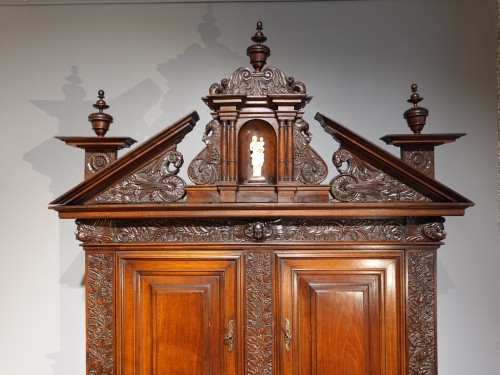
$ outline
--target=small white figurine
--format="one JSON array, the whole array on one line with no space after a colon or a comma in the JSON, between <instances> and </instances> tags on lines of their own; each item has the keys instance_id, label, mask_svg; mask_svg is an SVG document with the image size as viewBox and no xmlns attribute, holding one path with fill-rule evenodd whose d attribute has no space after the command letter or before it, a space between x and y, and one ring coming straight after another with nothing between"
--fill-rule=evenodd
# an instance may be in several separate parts
<instances>
[{"instance_id":1,"label":"small white figurine","mask_svg":"<svg viewBox=\"0 0 500 375\"><path fill-rule=\"evenodd\" d=\"M265 143L262 136L258 141L258 137L254 135L250 144L251 159L251 163L253 170L252 177L262 177L262 169L264 162Z\"/></svg>"}]
</instances>

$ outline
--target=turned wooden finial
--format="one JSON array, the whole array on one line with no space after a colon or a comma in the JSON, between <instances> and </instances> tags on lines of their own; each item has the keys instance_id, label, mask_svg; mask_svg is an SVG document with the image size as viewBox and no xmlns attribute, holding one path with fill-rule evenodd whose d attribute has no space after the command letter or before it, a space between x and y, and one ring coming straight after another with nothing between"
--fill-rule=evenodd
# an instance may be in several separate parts
<instances>
[{"instance_id":1,"label":"turned wooden finial","mask_svg":"<svg viewBox=\"0 0 500 375\"><path fill-rule=\"evenodd\" d=\"M407 101L408 102L413 104L413 107L409 109L404 112L404 117L406 120L408 125L414 134L420 134L422 130L426 123L426 119L429 113L429 111L425 108L418 106L418 103L424 99L417 93L417 85L412 83L411 87L412 93Z\"/></svg>"},{"instance_id":2,"label":"turned wooden finial","mask_svg":"<svg viewBox=\"0 0 500 375\"><path fill-rule=\"evenodd\" d=\"M99 112L90 114L88 118L89 122L92 124L92 128L98 137L104 137L108 130L110 125L113 121L113 117L109 114L103 113L103 110L108 109L109 105L104 101L104 96L105 92L102 90L98 90L98 96L99 100L92 106L100 111Z\"/></svg>"},{"instance_id":3,"label":"turned wooden finial","mask_svg":"<svg viewBox=\"0 0 500 375\"><path fill-rule=\"evenodd\" d=\"M262 44L268 39L262 32L262 21L257 22L256 33L250 39L255 43L247 48L247 56L249 56L251 64L256 72L260 72L266 64L267 60L271 53L269 48Z\"/></svg>"}]
</instances>

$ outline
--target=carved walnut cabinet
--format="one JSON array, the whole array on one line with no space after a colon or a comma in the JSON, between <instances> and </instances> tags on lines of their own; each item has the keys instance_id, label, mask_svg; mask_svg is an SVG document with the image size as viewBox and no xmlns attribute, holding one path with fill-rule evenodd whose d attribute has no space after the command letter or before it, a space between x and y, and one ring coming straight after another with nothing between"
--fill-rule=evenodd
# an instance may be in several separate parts
<instances>
[{"instance_id":1,"label":"carved walnut cabinet","mask_svg":"<svg viewBox=\"0 0 500 375\"><path fill-rule=\"evenodd\" d=\"M199 153L186 167L190 185L179 175L184 159L176 147L198 122L197 112L190 113L121 157L116 152L136 142L129 138L110 138L105 136L111 122L102 90L94 107L99 111L88 116L96 137L58 137L69 145L85 149L85 180L50 204L63 219L77 219L77 237L86 253L87 365L88 375L266 375L277 374L310 375L436 375L436 251L445 237L444 216L462 215L471 202L434 179L434 147L457 139L464 134L421 134L428 111L417 104L422 100L412 84L411 107L404 115L413 133L386 136L381 139L400 148L401 157L397 157L320 113L314 116L324 130L340 145L331 158L338 173L326 184L327 164L310 144L312 134L302 112L311 99L304 84L286 76L280 69L265 66L270 52L260 22L247 53L253 68L239 68L227 79L211 86L203 101L211 108L212 118L206 125Z\"/></svg>"}]
</instances>

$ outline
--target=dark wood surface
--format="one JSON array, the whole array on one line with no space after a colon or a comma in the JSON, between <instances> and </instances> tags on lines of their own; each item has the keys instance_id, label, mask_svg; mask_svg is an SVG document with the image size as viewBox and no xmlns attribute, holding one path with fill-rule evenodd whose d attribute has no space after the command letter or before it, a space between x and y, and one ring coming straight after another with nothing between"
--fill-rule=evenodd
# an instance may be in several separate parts
<instances>
[{"instance_id":1,"label":"dark wood surface","mask_svg":"<svg viewBox=\"0 0 500 375\"><path fill-rule=\"evenodd\" d=\"M49 204L64 219L77 219L76 235L86 253L87 375L313 375L437 375L436 308L436 252L446 237L443 217L461 215L474 203L434 179L434 147L456 140L463 134L422 134L428 110L417 105L421 99L414 84L405 116L414 134L385 136L384 140L402 148L401 159L320 113L315 116L323 128L340 145L330 158L338 173L327 184L328 163L309 145L312 135L303 117L305 105L311 100L304 85L275 68L266 66L270 52L260 23L247 51L254 70L239 67L230 77L212 85L203 99L212 112L201 141L200 151L187 167L190 185L179 175L184 159L177 146L200 118L194 111L124 155L112 160L101 169L86 173L85 180ZM97 137L62 139L97 156L117 140L102 141L112 121L101 90L95 108L100 110L89 117ZM249 142L252 136L263 137L266 146L261 177L253 173Z\"/></svg>"}]
</instances>

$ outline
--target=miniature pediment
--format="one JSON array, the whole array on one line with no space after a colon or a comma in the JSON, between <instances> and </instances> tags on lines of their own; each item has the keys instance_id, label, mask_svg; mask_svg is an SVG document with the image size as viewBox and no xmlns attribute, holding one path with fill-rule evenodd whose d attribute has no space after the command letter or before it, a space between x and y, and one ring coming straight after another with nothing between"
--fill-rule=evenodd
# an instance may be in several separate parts
<instances>
[{"instance_id":1,"label":"miniature pediment","mask_svg":"<svg viewBox=\"0 0 500 375\"><path fill-rule=\"evenodd\" d=\"M416 215L460 215L472 202L434 179L434 147L453 141L465 134L421 134L429 110L417 105L421 99L414 84L409 101L414 106L403 114L414 134L384 136L382 140L401 148L401 159L319 112L315 117L325 131L339 143L339 149L329 156L338 173L327 184L328 165L310 143L313 135L303 116L305 107L312 98L306 92L306 86L275 67L265 67L271 50L263 44L267 39L262 32L262 24L258 22L253 44L247 50L253 70L243 66L208 89L209 94L202 99L211 110L211 118L205 126L198 154L189 162L185 171L192 184L188 184L180 175L185 160L176 147L200 118L196 112L188 114L120 158L115 157L117 149L130 146L134 141L127 137L113 142L104 136L113 118L102 110L109 108L104 101L104 92L99 91L99 99L94 105L99 111L88 116L97 137L58 137L67 144L86 149L85 181L52 202L52 209L69 212L72 206L93 216L106 204L107 212L125 210L155 212L159 215L190 216L203 206L205 214L223 217L261 216L267 212L266 205L273 204L273 213L276 217L295 216L300 211L311 209L311 216L369 216L383 208L386 216L401 216L411 208Z\"/></svg>"},{"instance_id":2,"label":"miniature pediment","mask_svg":"<svg viewBox=\"0 0 500 375\"><path fill-rule=\"evenodd\" d=\"M332 196L337 201L387 201L460 202L465 203L469 200L430 177L426 172L433 171L433 145L430 141L432 137L418 135L414 138L403 135L398 136L412 141L414 146L410 152L410 156L403 154L407 161L398 158L366 139L331 119L319 113L314 117L319 122L326 132L339 142L340 148L332 155L333 162L339 173L330 183ZM439 144L446 143L442 139L448 137L448 142L464 134L447 134L438 138L435 134L433 139L439 139ZM382 138L388 140L392 137L387 136Z\"/></svg>"},{"instance_id":3,"label":"miniature pediment","mask_svg":"<svg viewBox=\"0 0 500 375\"><path fill-rule=\"evenodd\" d=\"M78 185L52 202L51 205L69 205L92 204L173 202L178 200L185 195L184 189L185 181L177 175L183 163L183 155L177 151L177 146L188 133L192 130L199 118L197 112L192 112L172 124L123 156L105 166ZM91 143L87 137L87 145L86 153L90 154L86 161L96 159L91 156L102 155L99 145L104 138L96 137ZM87 162L85 166L86 172L92 165ZM67 143L71 143L71 139L63 138Z\"/></svg>"}]
</instances>

